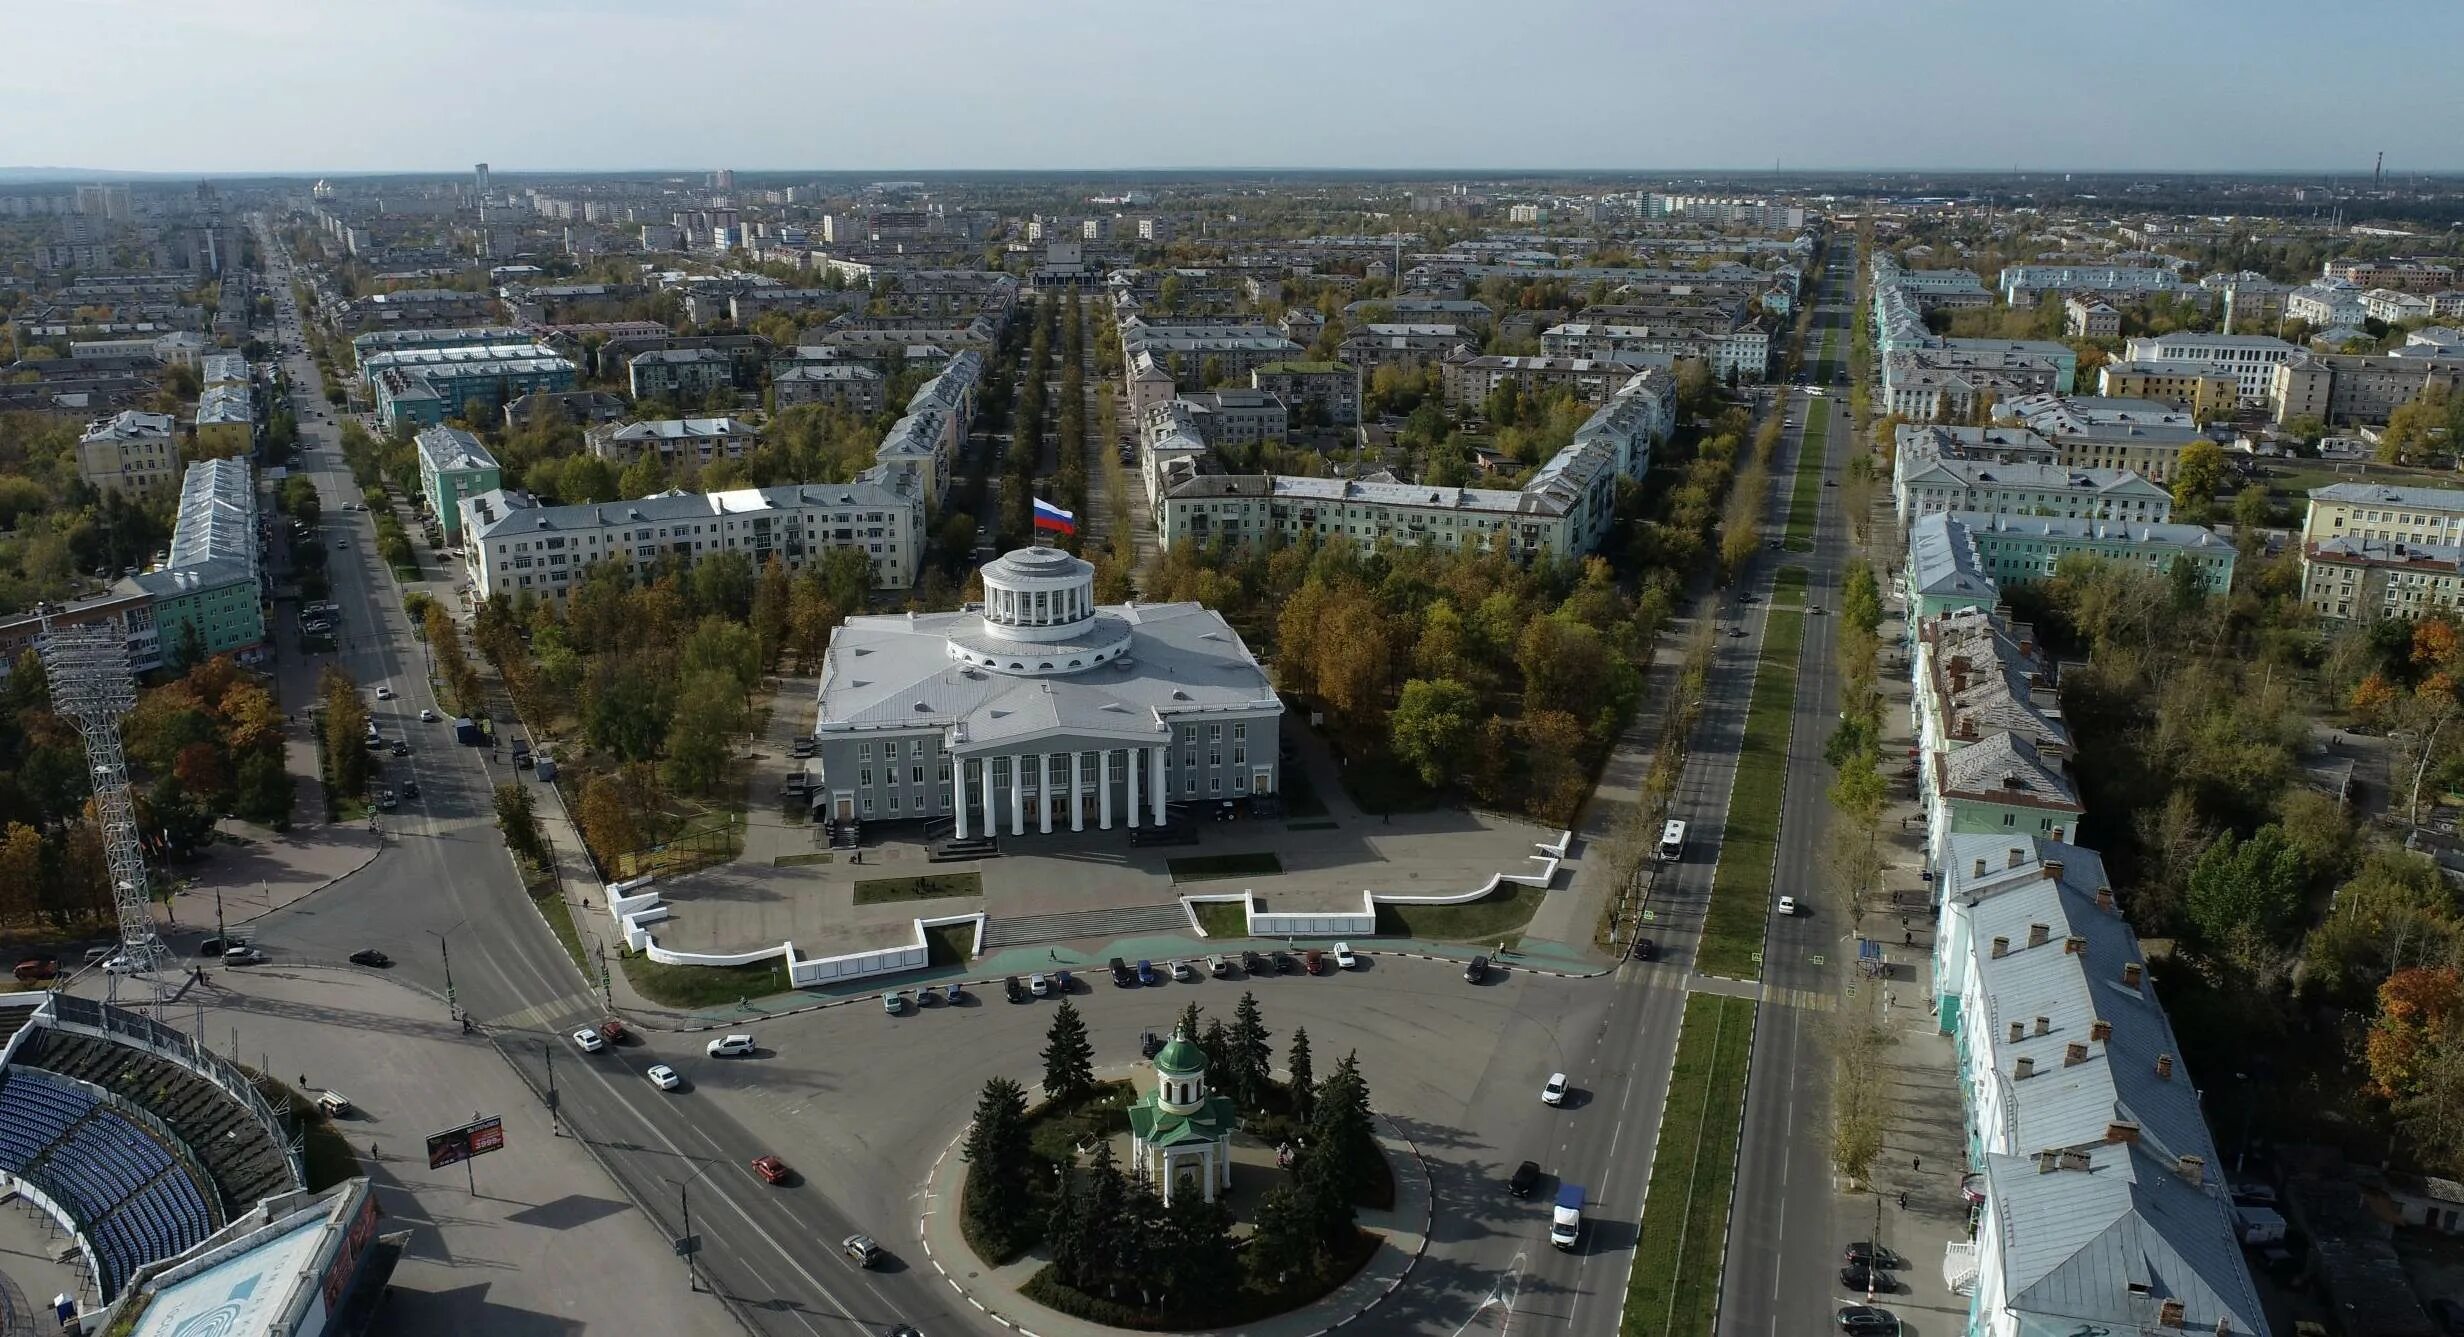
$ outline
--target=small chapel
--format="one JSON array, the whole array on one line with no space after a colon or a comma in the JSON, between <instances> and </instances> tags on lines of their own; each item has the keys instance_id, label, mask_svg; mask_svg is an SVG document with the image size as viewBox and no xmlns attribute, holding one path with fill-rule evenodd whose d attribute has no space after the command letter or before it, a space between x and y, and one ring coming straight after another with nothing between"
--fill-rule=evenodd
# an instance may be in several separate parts
<instances>
[{"instance_id":1,"label":"small chapel","mask_svg":"<svg viewBox=\"0 0 2464 1337\"><path fill-rule=\"evenodd\" d=\"M1227 1096L1210 1094L1206 1078L1207 1055L1182 1028L1152 1059L1158 1082L1127 1111L1132 1137L1132 1161L1157 1186L1166 1205L1183 1189L1196 1188L1210 1202L1231 1185L1230 1139L1239 1122L1234 1102Z\"/></svg>"}]
</instances>

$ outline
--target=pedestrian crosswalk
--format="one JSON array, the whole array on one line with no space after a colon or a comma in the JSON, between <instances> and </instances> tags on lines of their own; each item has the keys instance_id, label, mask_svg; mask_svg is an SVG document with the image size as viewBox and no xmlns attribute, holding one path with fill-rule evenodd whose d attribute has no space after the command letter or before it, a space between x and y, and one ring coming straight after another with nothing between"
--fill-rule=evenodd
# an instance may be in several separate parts
<instances>
[{"instance_id":1,"label":"pedestrian crosswalk","mask_svg":"<svg viewBox=\"0 0 2464 1337\"><path fill-rule=\"evenodd\" d=\"M1787 988L1751 985L1743 982L1722 980L1715 981L1703 976L1694 982L1693 992L1753 998L1765 1006L1793 1008L1806 1011L1831 1012L1840 1010L1839 995L1826 990ZM1714 983L1720 987L1702 987Z\"/></svg>"},{"instance_id":2,"label":"pedestrian crosswalk","mask_svg":"<svg viewBox=\"0 0 2464 1337\"><path fill-rule=\"evenodd\" d=\"M606 1011L595 994L575 992L507 1014L479 1018L491 1030L561 1031L605 1015Z\"/></svg>"}]
</instances>

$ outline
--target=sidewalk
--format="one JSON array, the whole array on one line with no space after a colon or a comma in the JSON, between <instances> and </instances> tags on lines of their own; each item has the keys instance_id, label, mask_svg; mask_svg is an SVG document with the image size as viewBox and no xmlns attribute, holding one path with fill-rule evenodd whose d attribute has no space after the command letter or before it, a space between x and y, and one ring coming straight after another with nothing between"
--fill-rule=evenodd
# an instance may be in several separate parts
<instances>
[{"instance_id":1,"label":"sidewalk","mask_svg":"<svg viewBox=\"0 0 2464 1337\"><path fill-rule=\"evenodd\" d=\"M933 1267L958 1293L999 1322L1033 1337L1107 1337L1121 1330L1064 1315L1024 1298L1018 1290L1047 1263L1039 1249L1001 1268L982 1263L965 1242L959 1216L964 1167L956 1139L935 1162L924 1195L916 1233ZM1386 1242L1360 1272L1317 1303L1238 1328L1245 1337L1310 1337L1358 1320L1403 1286L1426 1246L1434 1206L1430 1181L1416 1147L1387 1130L1379 1136L1397 1180L1396 1205L1387 1211L1359 1210L1359 1226L1384 1236ZM1258 1179L1275 1177L1271 1150L1235 1145L1236 1176L1259 1157ZM1099 1079L1135 1078L1147 1070L1142 1066L1098 1070ZM1243 1182L1236 1178L1235 1197L1244 1196Z\"/></svg>"},{"instance_id":2,"label":"sidewalk","mask_svg":"<svg viewBox=\"0 0 2464 1337\"><path fill-rule=\"evenodd\" d=\"M1965 1114L1953 1040L1939 1033L1932 1010L1933 885L1922 878L1924 835L1914 784L1897 778L1895 767L1881 827L1890 853L1883 879L1891 897L1871 907L1859 927L1863 935L1882 944L1891 973L1881 980L1850 976L1843 1014L1880 1021L1889 1034L1871 1077L1887 1091L1888 1116L1869 1192L1834 1194L1834 1235L1841 1241L1879 1239L1904 1257L1907 1267L1897 1274L1904 1290L1874 1298L1920 1331L1954 1331L1966 1326L1970 1297L1950 1291L1945 1279L1946 1247L1970 1241L1969 1209L1960 1188L1967 1165ZM1903 757L1914 744L1911 689L1904 673L1881 675L1885 759ZM1887 654L1904 654L1898 615L1891 614L1881 631Z\"/></svg>"}]
</instances>

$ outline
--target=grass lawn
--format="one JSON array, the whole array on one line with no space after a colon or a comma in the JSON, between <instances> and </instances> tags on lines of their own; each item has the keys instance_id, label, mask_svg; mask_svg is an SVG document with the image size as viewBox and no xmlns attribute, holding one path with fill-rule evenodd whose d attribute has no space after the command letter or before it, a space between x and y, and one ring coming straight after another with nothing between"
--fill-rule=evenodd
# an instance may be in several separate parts
<instances>
[{"instance_id":1,"label":"grass lawn","mask_svg":"<svg viewBox=\"0 0 2464 1337\"><path fill-rule=\"evenodd\" d=\"M1377 907L1377 933L1432 940L1492 944L1502 941L1512 945L1547 895L1544 889L1510 883L1480 900L1448 905L1380 903Z\"/></svg>"},{"instance_id":2,"label":"grass lawn","mask_svg":"<svg viewBox=\"0 0 2464 1337\"><path fill-rule=\"evenodd\" d=\"M1620 1327L1620 1337L1709 1337L1717 1302L1754 1017L1753 1000L1697 993L1689 996L1667 1096Z\"/></svg>"},{"instance_id":3,"label":"grass lawn","mask_svg":"<svg viewBox=\"0 0 2464 1337\"><path fill-rule=\"evenodd\" d=\"M556 877L551 873L541 873L524 864L517 855L516 863L528 894L555 936L587 978L596 978L595 964L585 960L583 945L572 916L571 907L562 894Z\"/></svg>"},{"instance_id":4,"label":"grass lawn","mask_svg":"<svg viewBox=\"0 0 2464 1337\"><path fill-rule=\"evenodd\" d=\"M713 1007L787 991L790 985L784 960L774 959L736 967L676 966L657 963L638 953L625 952L622 961L624 971L635 988L651 1001L670 1007Z\"/></svg>"},{"instance_id":5,"label":"grass lawn","mask_svg":"<svg viewBox=\"0 0 2464 1337\"><path fill-rule=\"evenodd\" d=\"M972 959L976 925L970 923L928 926L923 930L928 949L928 965L963 965Z\"/></svg>"},{"instance_id":6,"label":"grass lawn","mask_svg":"<svg viewBox=\"0 0 2464 1337\"><path fill-rule=\"evenodd\" d=\"M1192 906L1199 925L1208 937L1218 939L1238 939L1246 936L1248 931L1244 908L1240 902L1198 902Z\"/></svg>"},{"instance_id":7,"label":"grass lawn","mask_svg":"<svg viewBox=\"0 0 2464 1337\"><path fill-rule=\"evenodd\" d=\"M981 875L973 872L921 874L916 876L859 881L854 884L854 904L860 906L881 904L899 901L967 897L982 897Z\"/></svg>"},{"instance_id":8,"label":"grass lawn","mask_svg":"<svg viewBox=\"0 0 2464 1337\"><path fill-rule=\"evenodd\" d=\"M1829 411L1829 399L1814 400L1806 413L1804 434L1795 472L1784 542L1787 551L1812 552L1822 489L1822 475Z\"/></svg>"},{"instance_id":9,"label":"grass lawn","mask_svg":"<svg viewBox=\"0 0 2464 1337\"><path fill-rule=\"evenodd\" d=\"M1758 978L1785 780L1790 716L1796 694L1797 668L1806 615L1785 606L1789 594L1802 601L1804 572L1797 567L1781 571L1751 694L1746 727L1698 957L1698 967L1703 973L1742 979Z\"/></svg>"},{"instance_id":10,"label":"grass lawn","mask_svg":"<svg viewBox=\"0 0 2464 1337\"><path fill-rule=\"evenodd\" d=\"M1167 860L1168 871L1175 882L1189 882L1275 876L1283 872L1278 856L1269 851L1171 858Z\"/></svg>"},{"instance_id":11,"label":"grass lawn","mask_svg":"<svg viewBox=\"0 0 2464 1337\"><path fill-rule=\"evenodd\" d=\"M1341 783L1347 793L1366 815L1427 811L1440 805L1445 793L1421 784L1416 774L1381 749L1350 760L1358 764L1339 764Z\"/></svg>"}]
</instances>

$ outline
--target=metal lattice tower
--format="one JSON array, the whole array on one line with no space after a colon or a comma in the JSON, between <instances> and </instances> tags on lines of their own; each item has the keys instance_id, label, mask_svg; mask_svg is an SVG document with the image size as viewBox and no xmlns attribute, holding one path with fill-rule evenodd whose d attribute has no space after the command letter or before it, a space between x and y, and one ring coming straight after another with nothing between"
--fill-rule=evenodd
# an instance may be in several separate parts
<instances>
[{"instance_id":1,"label":"metal lattice tower","mask_svg":"<svg viewBox=\"0 0 2464 1337\"><path fill-rule=\"evenodd\" d=\"M152 917L148 881L120 732L122 721L135 705L135 686L123 633L115 622L57 628L47 618L39 648L48 680L54 713L71 720L81 735L93 783L93 798L113 891L122 954L150 974L165 957Z\"/></svg>"}]
</instances>

